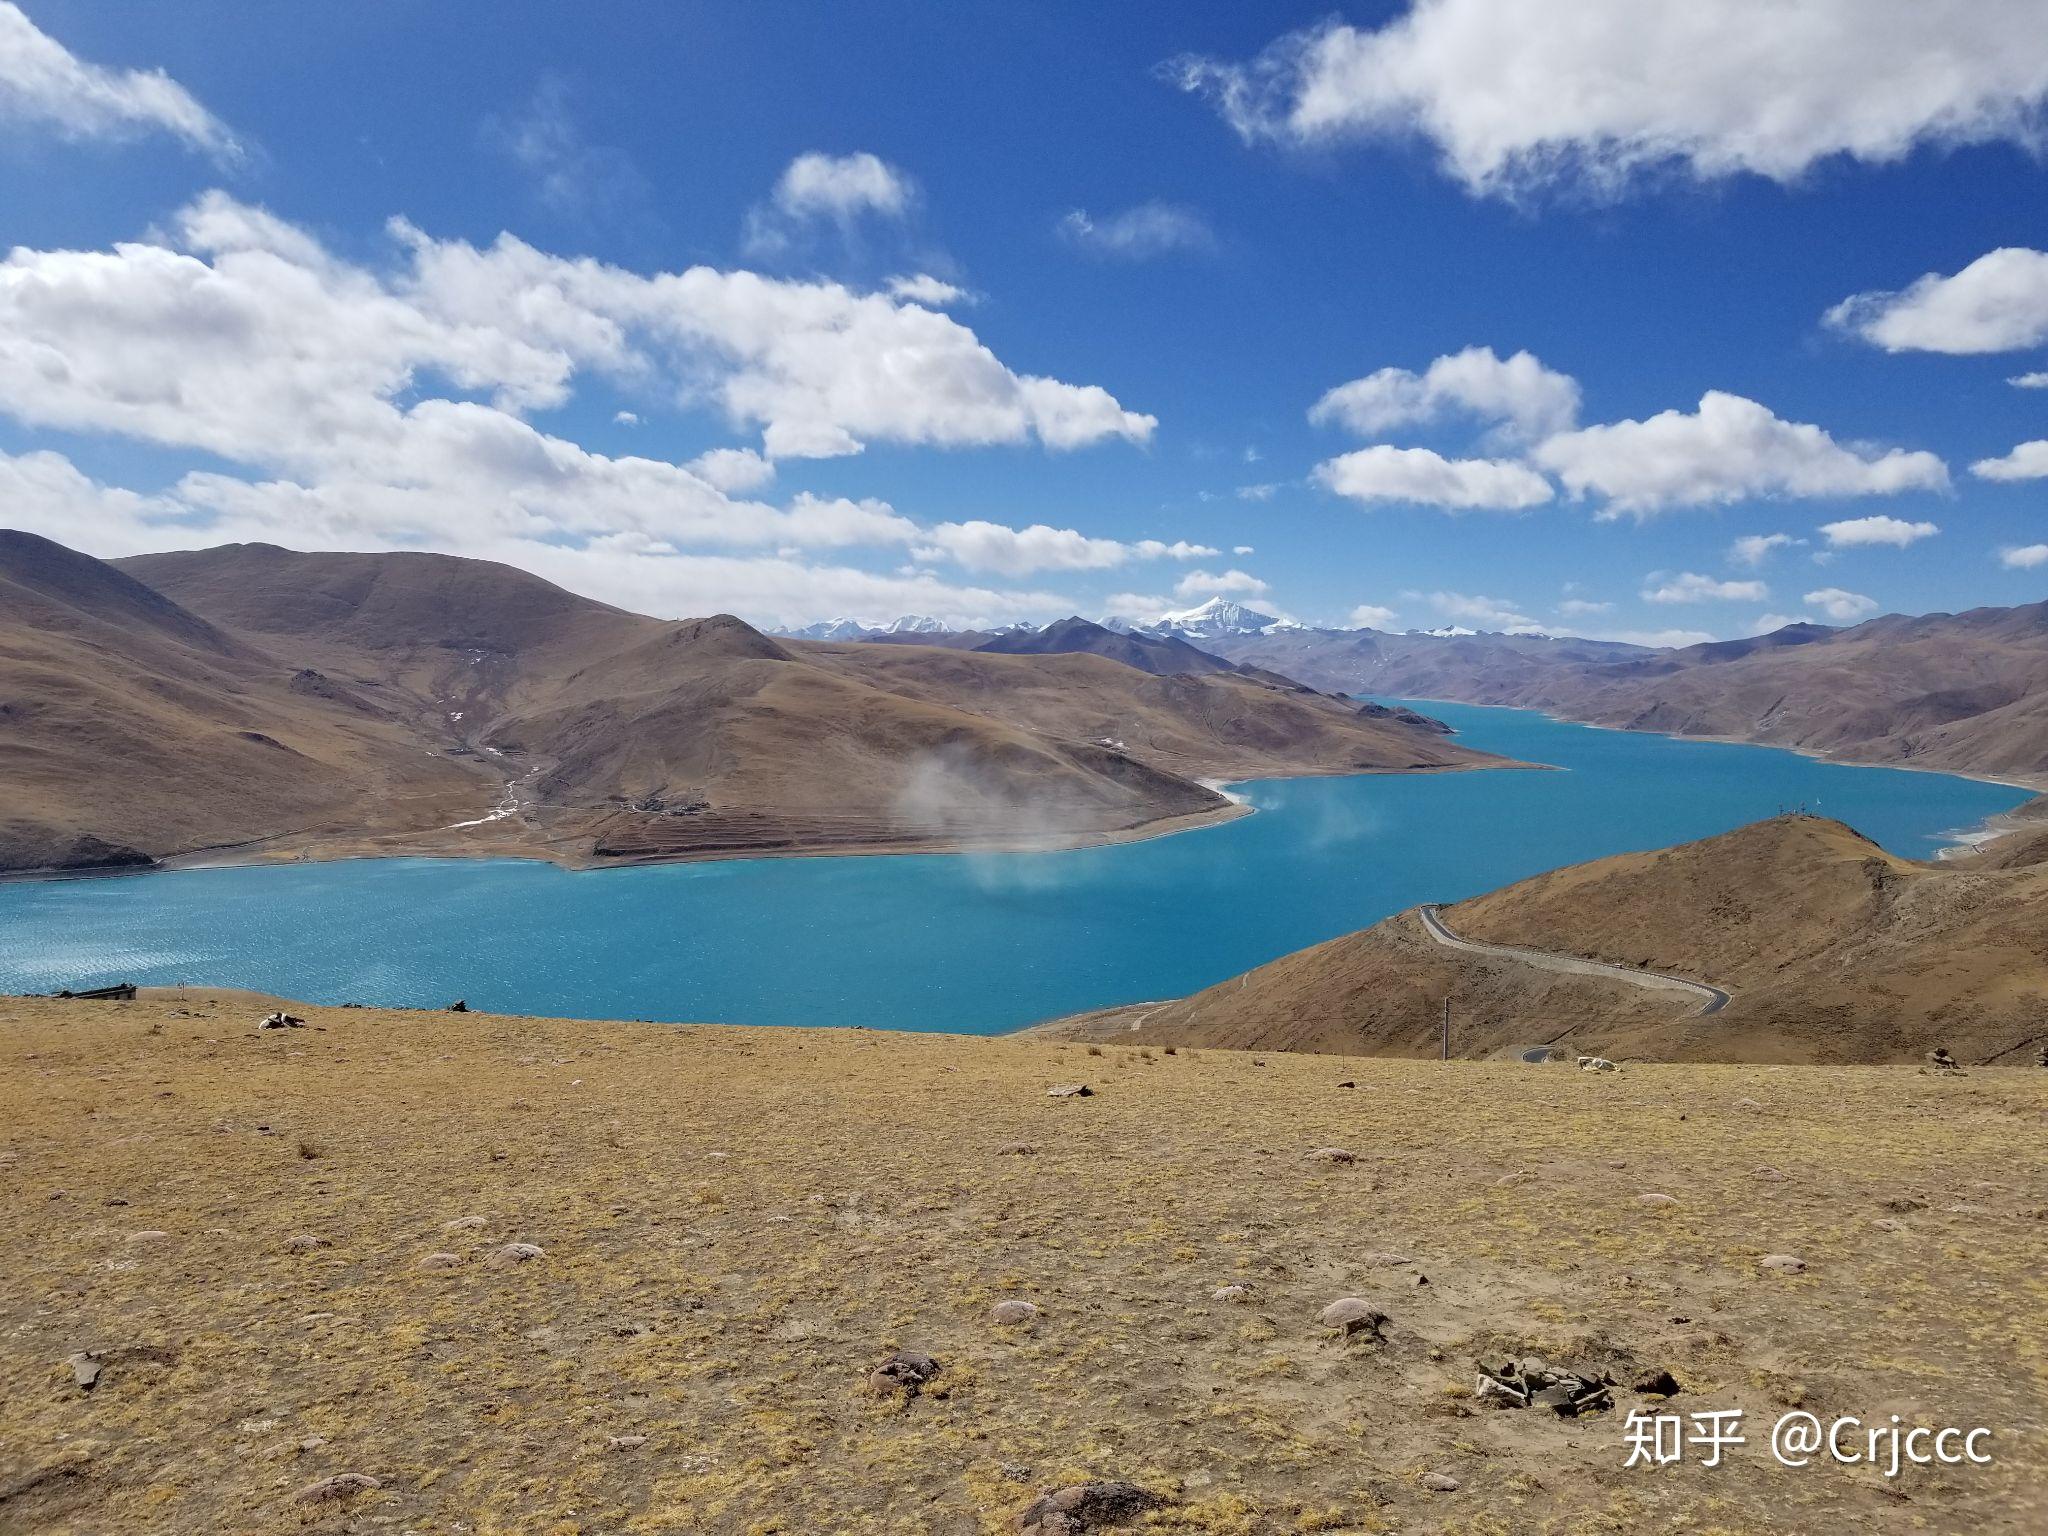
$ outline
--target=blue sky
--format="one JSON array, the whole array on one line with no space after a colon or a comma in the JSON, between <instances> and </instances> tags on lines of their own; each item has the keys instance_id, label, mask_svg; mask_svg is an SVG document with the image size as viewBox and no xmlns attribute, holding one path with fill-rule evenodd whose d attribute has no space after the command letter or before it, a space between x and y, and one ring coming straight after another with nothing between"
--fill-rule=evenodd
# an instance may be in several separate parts
<instances>
[{"instance_id":1,"label":"blue sky","mask_svg":"<svg viewBox=\"0 0 2048 1536\"><path fill-rule=\"evenodd\" d=\"M30 2L0 9L0 240L15 250L0 316L0 517L106 554L258 536L304 547L431 547L513 560L593 594L665 614L728 608L765 623L929 610L960 621L1187 606L1218 590L1309 622L1518 625L1617 635L1749 633L1768 616L1830 619L2038 600L2048 577L2048 446L2048 390L2007 383L2048 366L2048 232L2039 136L2048 54L2040 0L1815 0L1699 6L1560 0L1537 36L1510 0L1397 6L524 5L518 26L478 32L460 7ZM1784 536L1746 559L1739 537Z\"/></svg>"}]
</instances>

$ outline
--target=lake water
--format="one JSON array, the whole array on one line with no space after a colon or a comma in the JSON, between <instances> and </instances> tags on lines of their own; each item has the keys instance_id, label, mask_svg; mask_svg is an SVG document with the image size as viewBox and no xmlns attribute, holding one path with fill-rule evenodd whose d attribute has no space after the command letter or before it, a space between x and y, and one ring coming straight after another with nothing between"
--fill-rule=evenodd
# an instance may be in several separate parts
<instances>
[{"instance_id":1,"label":"lake water","mask_svg":"<svg viewBox=\"0 0 2048 1536\"><path fill-rule=\"evenodd\" d=\"M1847 822L1898 854L1926 858L1952 833L2029 799L2028 792L1939 775L1825 764L1782 751L1588 729L1527 712L1427 703L1467 744L1566 770L1262 781L1240 786L1259 814L1227 824L1139 843L1066 853L749 860L569 873L535 862L398 859L162 873L116 879L0 883L0 993L126 981L241 986L317 1002L439 1006L459 996L478 1009L550 1015L993 1032L1084 1008L1178 995L1423 901L1450 901L1564 864L1706 836L1801 804Z\"/></svg>"}]
</instances>

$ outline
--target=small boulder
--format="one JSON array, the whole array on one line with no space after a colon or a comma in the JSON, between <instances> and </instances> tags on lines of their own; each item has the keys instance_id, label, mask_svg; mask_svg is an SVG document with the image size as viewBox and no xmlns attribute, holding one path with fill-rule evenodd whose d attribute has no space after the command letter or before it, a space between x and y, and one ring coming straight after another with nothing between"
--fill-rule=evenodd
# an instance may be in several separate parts
<instances>
[{"instance_id":1,"label":"small boulder","mask_svg":"<svg viewBox=\"0 0 2048 1536\"><path fill-rule=\"evenodd\" d=\"M69 1356L65 1362L72 1373L75 1385L81 1390L89 1393L95 1388L103 1372L103 1358L99 1351L80 1351Z\"/></svg>"},{"instance_id":2,"label":"small boulder","mask_svg":"<svg viewBox=\"0 0 2048 1536\"><path fill-rule=\"evenodd\" d=\"M1004 1144L997 1148L997 1156L1026 1156L1035 1155L1035 1148L1028 1143L1019 1141Z\"/></svg>"},{"instance_id":3,"label":"small boulder","mask_svg":"<svg viewBox=\"0 0 2048 1536\"><path fill-rule=\"evenodd\" d=\"M1577 1064L1580 1070L1591 1072L1613 1072L1618 1070L1617 1064L1607 1058L1596 1056L1579 1057Z\"/></svg>"},{"instance_id":4,"label":"small boulder","mask_svg":"<svg viewBox=\"0 0 2048 1536\"><path fill-rule=\"evenodd\" d=\"M294 1502L301 1504L321 1504L346 1500L379 1489L382 1485L377 1478L362 1473L344 1473L319 1480L304 1487L294 1497Z\"/></svg>"},{"instance_id":5,"label":"small boulder","mask_svg":"<svg viewBox=\"0 0 2048 1536\"><path fill-rule=\"evenodd\" d=\"M1040 1309L1031 1302L1013 1299L1000 1302L992 1307L989 1314L990 1321L999 1326L1017 1326L1030 1324L1038 1318Z\"/></svg>"},{"instance_id":6,"label":"small boulder","mask_svg":"<svg viewBox=\"0 0 2048 1536\"><path fill-rule=\"evenodd\" d=\"M1364 1255L1363 1263L1381 1267L1404 1267L1415 1262L1410 1256L1396 1252L1376 1251Z\"/></svg>"},{"instance_id":7,"label":"small boulder","mask_svg":"<svg viewBox=\"0 0 2048 1536\"><path fill-rule=\"evenodd\" d=\"M444 1224L442 1230L446 1233L456 1233L484 1228L488 1224L483 1217L472 1215L451 1220Z\"/></svg>"},{"instance_id":8,"label":"small boulder","mask_svg":"<svg viewBox=\"0 0 2048 1536\"><path fill-rule=\"evenodd\" d=\"M332 1246L329 1240L315 1234L301 1232L287 1239L285 1246L288 1251L302 1253L312 1252Z\"/></svg>"},{"instance_id":9,"label":"small boulder","mask_svg":"<svg viewBox=\"0 0 2048 1536\"><path fill-rule=\"evenodd\" d=\"M637 1449L647 1444L648 1436L639 1434L609 1436L607 1440L607 1448L614 1451L623 1451Z\"/></svg>"},{"instance_id":10,"label":"small boulder","mask_svg":"<svg viewBox=\"0 0 2048 1536\"><path fill-rule=\"evenodd\" d=\"M1018 1519L1019 1536L1071 1536L1128 1523L1166 1503L1165 1497L1133 1482L1114 1480L1076 1484L1050 1491L1037 1498Z\"/></svg>"},{"instance_id":11,"label":"small boulder","mask_svg":"<svg viewBox=\"0 0 2048 1536\"><path fill-rule=\"evenodd\" d=\"M460 1013L465 1013L469 1011L466 1000L458 999L448 1004L444 1011Z\"/></svg>"},{"instance_id":12,"label":"small boulder","mask_svg":"<svg viewBox=\"0 0 2048 1536\"><path fill-rule=\"evenodd\" d=\"M259 1024L259 1028L265 1030L293 1028L302 1028L306 1021L301 1017L280 1011L275 1011L264 1016Z\"/></svg>"},{"instance_id":13,"label":"small boulder","mask_svg":"<svg viewBox=\"0 0 2048 1536\"><path fill-rule=\"evenodd\" d=\"M1632 1389L1639 1394L1666 1397L1678 1395L1682 1390L1681 1385L1668 1370L1660 1369L1637 1378Z\"/></svg>"},{"instance_id":14,"label":"small boulder","mask_svg":"<svg viewBox=\"0 0 2048 1536\"><path fill-rule=\"evenodd\" d=\"M1659 1192L1645 1192L1635 1196L1635 1203L1646 1208L1668 1208L1677 1206L1679 1202L1676 1198L1668 1194Z\"/></svg>"},{"instance_id":15,"label":"small boulder","mask_svg":"<svg viewBox=\"0 0 2048 1536\"><path fill-rule=\"evenodd\" d=\"M1337 1147L1323 1147L1311 1151L1305 1154L1305 1160L1316 1161L1341 1166L1353 1165L1357 1160L1356 1154L1348 1149Z\"/></svg>"},{"instance_id":16,"label":"small boulder","mask_svg":"<svg viewBox=\"0 0 2048 1536\"><path fill-rule=\"evenodd\" d=\"M1047 1098L1062 1099L1093 1096L1093 1089L1085 1083L1057 1085L1047 1091Z\"/></svg>"},{"instance_id":17,"label":"small boulder","mask_svg":"<svg viewBox=\"0 0 2048 1536\"><path fill-rule=\"evenodd\" d=\"M1319 1321L1324 1327L1338 1331L1347 1339L1363 1331L1377 1338L1389 1320L1386 1315L1360 1297L1344 1297L1332 1302L1320 1312Z\"/></svg>"},{"instance_id":18,"label":"small boulder","mask_svg":"<svg viewBox=\"0 0 2048 1536\"><path fill-rule=\"evenodd\" d=\"M1461 1485L1458 1479L1448 1474L1437 1472L1423 1473L1419 1480L1420 1486L1429 1491L1441 1493L1449 1493L1458 1491Z\"/></svg>"},{"instance_id":19,"label":"small boulder","mask_svg":"<svg viewBox=\"0 0 2048 1536\"><path fill-rule=\"evenodd\" d=\"M1761 1267L1780 1274L1793 1275L1803 1273L1807 1267L1805 1261L1793 1255L1780 1253L1767 1255L1760 1260Z\"/></svg>"},{"instance_id":20,"label":"small boulder","mask_svg":"<svg viewBox=\"0 0 2048 1536\"><path fill-rule=\"evenodd\" d=\"M543 1249L534 1244L523 1242L512 1242L504 1245L495 1250L487 1261L487 1267L495 1269L510 1268L545 1256Z\"/></svg>"},{"instance_id":21,"label":"small boulder","mask_svg":"<svg viewBox=\"0 0 2048 1536\"><path fill-rule=\"evenodd\" d=\"M902 1350L891 1355L867 1374L866 1382L869 1390L881 1394L901 1393L907 1397L915 1397L944 1367L933 1357L916 1351Z\"/></svg>"},{"instance_id":22,"label":"small boulder","mask_svg":"<svg viewBox=\"0 0 2048 1536\"><path fill-rule=\"evenodd\" d=\"M1248 1301L1253 1293L1252 1287L1242 1283L1231 1283L1218 1288L1211 1293L1211 1299L1218 1302L1235 1303Z\"/></svg>"},{"instance_id":23,"label":"small boulder","mask_svg":"<svg viewBox=\"0 0 2048 1536\"><path fill-rule=\"evenodd\" d=\"M1769 1165L1760 1165L1751 1172L1751 1179L1762 1182L1782 1182L1787 1181L1788 1176L1776 1167Z\"/></svg>"},{"instance_id":24,"label":"small boulder","mask_svg":"<svg viewBox=\"0 0 2048 1536\"><path fill-rule=\"evenodd\" d=\"M459 1268L463 1262L462 1256L448 1252L435 1252L424 1256L418 1262L416 1267L430 1271L444 1271Z\"/></svg>"},{"instance_id":25,"label":"small boulder","mask_svg":"<svg viewBox=\"0 0 2048 1536\"><path fill-rule=\"evenodd\" d=\"M1927 1053L1926 1060L1929 1067L1939 1072L1952 1072L1958 1070L1958 1064L1949 1051L1943 1047L1936 1047Z\"/></svg>"}]
</instances>

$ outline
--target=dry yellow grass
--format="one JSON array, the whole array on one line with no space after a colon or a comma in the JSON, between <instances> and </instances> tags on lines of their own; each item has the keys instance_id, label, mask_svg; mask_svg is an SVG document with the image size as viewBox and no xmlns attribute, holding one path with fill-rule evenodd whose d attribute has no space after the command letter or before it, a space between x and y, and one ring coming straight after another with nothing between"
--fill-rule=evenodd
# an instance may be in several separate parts
<instances>
[{"instance_id":1,"label":"dry yellow grass","mask_svg":"<svg viewBox=\"0 0 2048 1536\"><path fill-rule=\"evenodd\" d=\"M0 1001L0 1531L202 1533L251 1531L965 1533L1006 1531L1039 1490L1084 1477L1132 1477L1170 1498L1142 1529L1175 1532L2039 1531L2047 1521L2048 1300L2042 1277L2048 1072L1678 1066L1593 1076L1568 1069L1134 1049L867 1033L688 1028L304 1008L309 1028L257 1033L255 999L200 990L119 1004ZM1745 1408L1750 1442L1722 1468L1624 1469L1623 1413L1571 1421L1474 1403L1474 1360L1514 1354L1672 1369L1686 1388L1671 1409ZM1784 1408L1992 1427L1994 1464L1883 1477L1840 1467L1778 1468L1762 1439ZM929 1351L945 1369L908 1402L863 1392L865 1373L898 1347ZM1392 1315L1385 1343L1340 1342L1315 1324L1327 1301L1355 1293ZM321 1506L293 1502L299 1489L342 1472L375 1476L380 1488ZM988 1308L1011 1297L1039 1305L1035 1327L993 1327ZM506 1242L537 1243L545 1256L496 1269L485 1258ZM82 1393L65 1360L102 1351L99 1385ZM1797 1277L1758 1267L1774 1251L1807 1260ZM1046 1087L1081 1079L1095 1096L1055 1102ZM1304 1160L1326 1145L1354 1150L1352 1165Z\"/></svg>"}]
</instances>

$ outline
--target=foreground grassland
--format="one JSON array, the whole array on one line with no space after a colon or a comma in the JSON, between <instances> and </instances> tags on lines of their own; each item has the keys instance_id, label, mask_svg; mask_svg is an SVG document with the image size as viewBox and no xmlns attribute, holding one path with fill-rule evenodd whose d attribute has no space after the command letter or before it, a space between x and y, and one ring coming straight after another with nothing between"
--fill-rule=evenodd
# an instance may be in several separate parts
<instances>
[{"instance_id":1,"label":"foreground grassland","mask_svg":"<svg viewBox=\"0 0 2048 1536\"><path fill-rule=\"evenodd\" d=\"M1043 1490L1091 1478L1131 1478L1167 1498L1133 1528L1169 1532L2039 1531L2048 1527L2047 1071L1632 1066L1619 1073L879 1034L688 1028L306 1007L307 1028L258 1032L259 1002L202 990L115 1003L0 1000L0 1532L1003 1532ZM1779 1468L1763 1439L1786 1408L1992 1428L1993 1465L1952 1469ZM1661 1367L1683 1384L1669 1411L1745 1408L1749 1441L1720 1468L1623 1469L1628 1384ZM1532 1354L1622 1378L1615 1411L1576 1420L1479 1404L1474 1363ZM929 1352L944 1368L918 1397L868 1391L868 1372L898 1348ZM1358 1295L1389 1315L1383 1343L1318 1327L1323 1306ZM308 1486L347 1473L378 1481L348 1497L302 1503ZM1041 1309L1022 1327L990 1321L1006 1299ZM99 1380L85 1392L67 1360L96 1351ZM1094 1095L1056 1101L1047 1088L1081 1080Z\"/></svg>"}]
</instances>

